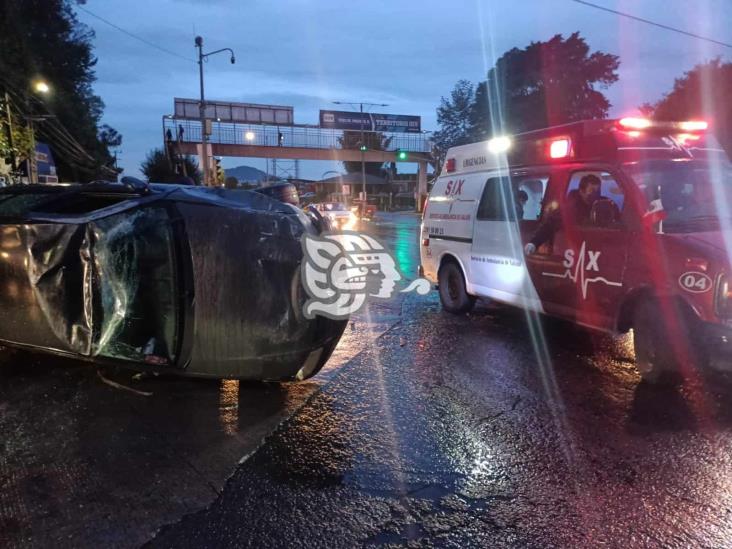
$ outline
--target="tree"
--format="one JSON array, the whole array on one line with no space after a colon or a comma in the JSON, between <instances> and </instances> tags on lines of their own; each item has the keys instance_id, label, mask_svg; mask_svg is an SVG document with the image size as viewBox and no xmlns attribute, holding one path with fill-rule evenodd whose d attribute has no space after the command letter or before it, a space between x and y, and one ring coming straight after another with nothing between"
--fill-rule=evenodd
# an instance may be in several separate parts
<instances>
[{"instance_id":1,"label":"tree","mask_svg":"<svg viewBox=\"0 0 732 549\"><path fill-rule=\"evenodd\" d=\"M99 127L104 105L92 89L95 78L94 67L96 63L92 50L93 31L78 21L72 9L72 0L4 0L0 5L0 90L10 92L19 114L53 114L54 120L37 124L38 138L48 141L54 151L59 174L62 179L90 180L95 178L114 162L109 147L121 141L121 136L109 127ZM50 94L42 99L35 97L31 89L31 82L41 76L50 86ZM90 157L81 151L62 134L62 125ZM111 136L111 143L104 139Z\"/></svg>"},{"instance_id":2,"label":"tree","mask_svg":"<svg viewBox=\"0 0 732 549\"><path fill-rule=\"evenodd\" d=\"M440 166L447 151L450 147L470 142L470 118L474 105L475 94L473 83L463 79L456 82L449 99L442 96L440 105L437 109L437 121L440 128L433 136L433 152Z\"/></svg>"},{"instance_id":3,"label":"tree","mask_svg":"<svg viewBox=\"0 0 732 549\"><path fill-rule=\"evenodd\" d=\"M150 151L147 155L145 160L141 164L141 170L150 182L169 183L185 183L185 177L183 173L176 172L176 167L174 162L170 161L162 148L157 148ZM184 163L187 176L193 179L196 185L201 185L202 175L196 161L193 157L187 155L182 157Z\"/></svg>"},{"instance_id":4,"label":"tree","mask_svg":"<svg viewBox=\"0 0 732 549\"><path fill-rule=\"evenodd\" d=\"M730 156L732 156L732 102L729 98L729 91L732 87L732 63L723 63L717 58L709 62L697 65L675 81L673 89L651 108L652 117L661 120L705 119L711 121L711 127L719 141Z\"/></svg>"},{"instance_id":5,"label":"tree","mask_svg":"<svg viewBox=\"0 0 732 549\"><path fill-rule=\"evenodd\" d=\"M0 115L3 119L3 126L0 132L0 158L9 162L15 161L15 168L29 157L32 149L32 138L30 130L24 123L19 114L15 112L12 108L8 110L7 106L3 101L0 105L3 109ZM7 115L8 111L10 113L9 120Z\"/></svg>"},{"instance_id":6,"label":"tree","mask_svg":"<svg viewBox=\"0 0 732 549\"><path fill-rule=\"evenodd\" d=\"M487 80L478 85L470 118L470 135L473 140L483 139L491 135L506 133L517 133L579 120L605 118L611 105L604 94L596 88L605 89L618 80L619 58L615 55L598 52L591 53L587 42L576 32L565 39L559 34L545 42L533 42L524 49L513 48L500 57L487 76Z\"/></svg>"},{"instance_id":7,"label":"tree","mask_svg":"<svg viewBox=\"0 0 732 549\"><path fill-rule=\"evenodd\" d=\"M391 137L386 137L380 132L369 132L363 132L363 138L364 144L368 150L384 151L388 149L391 143ZM361 131L352 130L345 130L342 137L338 138L340 144L343 149L354 149L358 150L362 144L361 139ZM366 174L378 176L382 175L381 170L383 163L365 162L365 169ZM361 161L343 161L344 167L347 173L361 173Z\"/></svg>"}]
</instances>

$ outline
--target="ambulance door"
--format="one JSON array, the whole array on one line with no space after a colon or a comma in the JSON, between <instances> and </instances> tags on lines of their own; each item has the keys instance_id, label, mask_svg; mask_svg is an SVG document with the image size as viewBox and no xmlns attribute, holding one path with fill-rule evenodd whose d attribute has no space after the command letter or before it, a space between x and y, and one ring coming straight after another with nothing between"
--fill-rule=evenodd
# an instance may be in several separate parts
<instances>
[{"instance_id":1,"label":"ambulance door","mask_svg":"<svg viewBox=\"0 0 732 549\"><path fill-rule=\"evenodd\" d=\"M535 169L517 171L512 174L516 199L524 205L518 210L520 217L518 222L523 246L532 240L546 216L559 207L561 197L567 187L564 172L557 168L539 168ZM561 266L563 259L561 254L563 234L555 234L554 237L539 247L536 253L523 257L527 274L526 295L527 303L538 302L534 309L562 316L570 316L572 309L566 305L571 296L556 280L542 276L543 272L552 272Z\"/></svg>"},{"instance_id":2,"label":"ambulance door","mask_svg":"<svg viewBox=\"0 0 732 549\"><path fill-rule=\"evenodd\" d=\"M578 190L583 176L594 175L601 180L600 200L605 202L612 214L609 218L603 220L598 218L583 221L569 220L565 233L562 268L554 272L555 280L574 289L575 318L578 323L598 328L612 330L618 309L623 297L623 279L630 241L625 204L625 192L621 180L608 169L589 167L569 173L566 196Z\"/></svg>"},{"instance_id":3,"label":"ambulance door","mask_svg":"<svg viewBox=\"0 0 732 549\"><path fill-rule=\"evenodd\" d=\"M479 295L510 304L522 305L527 279L523 261L522 243L517 223L517 206L511 179L508 174L500 175L488 176L478 205L473 230L473 239L470 260L470 268L474 289Z\"/></svg>"}]
</instances>

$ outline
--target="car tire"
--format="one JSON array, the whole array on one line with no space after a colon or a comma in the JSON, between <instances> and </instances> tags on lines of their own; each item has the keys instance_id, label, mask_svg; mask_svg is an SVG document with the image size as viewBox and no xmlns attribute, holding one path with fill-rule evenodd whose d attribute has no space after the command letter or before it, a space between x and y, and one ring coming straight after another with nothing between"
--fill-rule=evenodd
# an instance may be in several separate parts
<instances>
[{"instance_id":1,"label":"car tire","mask_svg":"<svg viewBox=\"0 0 732 549\"><path fill-rule=\"evenodd\" d=\"M644 382L655 384L678 384L690 370L689 366L702 366L705 361L703 351L694 344L696 321L687 311L680 307L673 306L674 314L678 321L677 329L670 329L666 321L667 317L655 299L644 299L635 309L633 323L636 366Z\"/></svg>"},{"instance_id":2,"label":"car tire","mask_svg":"<svg viewBox=\"0 0 732 549\"><path fill-rule=\"evenodd\" d=\"M438 274L438 286L441 304L444 310L454 314L463 314L470 311L475 304L476 298L468 294L466 289L465 280L462 270L455 262L450 261L443 264L440 268Z\"/></svg>"}]
</instances>

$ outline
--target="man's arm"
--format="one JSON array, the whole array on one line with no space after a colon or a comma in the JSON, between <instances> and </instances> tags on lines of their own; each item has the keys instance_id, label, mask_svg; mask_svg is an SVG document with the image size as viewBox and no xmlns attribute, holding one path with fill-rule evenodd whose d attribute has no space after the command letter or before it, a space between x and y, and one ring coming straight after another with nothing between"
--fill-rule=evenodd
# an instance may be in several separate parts
<instances>
[{"instance_id":1,"label":"man's arm","mask_svg":"<svg viewBox=\"0 0 732 549\"><path fill-rule=\"evenodd\" d=\"M540 222L539 226L530 241L536 248L549 241L560 228L561 226L561 216L558 209L554 209L553 211L547 213L544 219Z\"/></svg>"}]
</instances>

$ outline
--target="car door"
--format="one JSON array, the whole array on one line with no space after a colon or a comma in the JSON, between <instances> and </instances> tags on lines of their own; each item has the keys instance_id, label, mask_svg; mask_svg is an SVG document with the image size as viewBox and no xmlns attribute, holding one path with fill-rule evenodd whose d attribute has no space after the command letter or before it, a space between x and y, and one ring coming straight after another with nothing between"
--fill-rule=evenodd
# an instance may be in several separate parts
<instances>
[{"instance_id":1,"label":"car door","mask_svg":"<svg viewBox=\"0 0 732 549\"><path fill-rule=\"evenodd\" d=\"M550 314L566 317L572 316L574 308L574 292L559 279L545 274L561 271L564 259L563 252L566 246L566 235L560 229L531 255L525 255L526 267L536 295L541 304L541 310ZM567 184L567 172L555 167L550 170L543 170L533 173L526 172L525 176L539 179L544 182L544 191L541 197L537 219L532 218L536 213L525 215L523 220L519 222L523 245L529 243L535 236L539 228L549 216L556 215L556 210L560 210Z\"/></svg>"},{"instance_id":2,"label":"car door","mask_svg":"<svg viewBox=\"0 0 732 549\"><path fill-rule=\"evenodd\" d=\"M473 232L473 242L471 252L471 271L474 283L482 294L500 301L530 308L537 308L539 303L537 295L525 266L520 224L536 224L548 179L546 174L531 174L524 172L489 177L484 186L476 214Z\"/></svg>"},{"instance_id":3,"label":"car door","mask_svg":"<svg viewBox=\"0 0 732 549\"><path fill-rule=\"evenodd\" d=\"M577 191L583 178L588 175L594 175L601 180L601 200L611 201L618 214L608 223L576 219L563 214L561 227L554 236L550 254L551 260L545 262L533 274L541 279L539 294L549 302L554 313L570 318L581 324L604 329L612 329L617 307L623 295L623 277L626 263L629 234L624 214L625 194L622 182L612 171L601 166L590 166L566 171L564 190L561 195L559 207L568 210L568 195Z\"/></svg>"}]
</instances>

